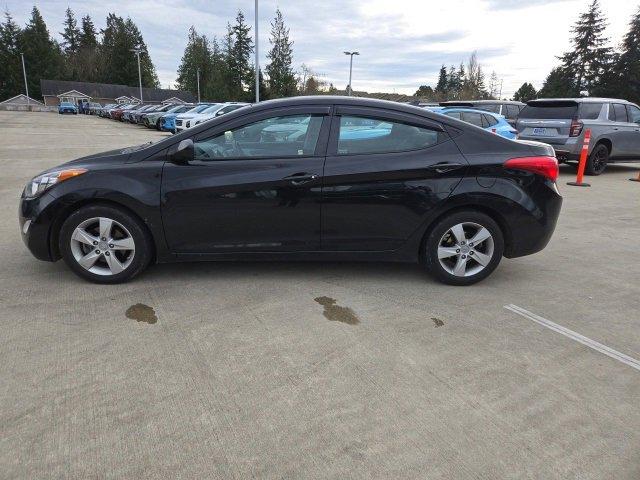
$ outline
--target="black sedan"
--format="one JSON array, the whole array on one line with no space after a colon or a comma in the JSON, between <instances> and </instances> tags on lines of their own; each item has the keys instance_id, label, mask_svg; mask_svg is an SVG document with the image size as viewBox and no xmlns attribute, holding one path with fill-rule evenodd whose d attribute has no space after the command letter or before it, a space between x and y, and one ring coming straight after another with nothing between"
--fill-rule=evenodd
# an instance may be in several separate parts
<instances>
[{"instance_id":1,"label":"black sedan","mask_svg":"<svg viewBox=\"0 0 640 480\"><path fill-rule=\"evenodd\" d=\"M421 262L438 280L455 285L469 285L489 276L504 256L511 258L536 253L546 246L554 230L562 202L555 183L558 173L557 161L547 145L508 140L461 121L408 105L367 99L324 96L276 100L245 107L158 142L81 158L36 176L23 190L19 212L21 231L26 244L36 258L53 262L61 258L81 277L99 283L118 283L134 277L152 262L207 260L344 260Z\"/></svg>"}]
</instances>

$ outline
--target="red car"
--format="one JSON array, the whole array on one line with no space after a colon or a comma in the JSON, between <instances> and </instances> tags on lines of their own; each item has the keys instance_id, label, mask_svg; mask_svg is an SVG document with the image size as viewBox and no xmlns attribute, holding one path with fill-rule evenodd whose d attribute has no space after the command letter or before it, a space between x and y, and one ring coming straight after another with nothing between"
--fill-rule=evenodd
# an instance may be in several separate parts
<instances>
[{"instance_id":1,"label":"red car","mask_svg":"<svg viewBox=\"0 0 640 480\"><path fill-rule=\"evenodd\" d=\"M112 119L120 121L122 121L122 118L124 111L129 110L136 108L137 108L137 104L128 104L130 105L125 105L112 110L110 114Z\"/></svg>"}]
</instances>

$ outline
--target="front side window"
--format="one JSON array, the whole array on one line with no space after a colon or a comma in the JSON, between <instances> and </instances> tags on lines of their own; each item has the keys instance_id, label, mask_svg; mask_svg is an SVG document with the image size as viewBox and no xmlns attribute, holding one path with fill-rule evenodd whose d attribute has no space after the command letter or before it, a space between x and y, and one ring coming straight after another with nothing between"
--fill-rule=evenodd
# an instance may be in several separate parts
<instances>
[{"instance_id":1,"label":"front side window","mask_svg":"<svg viewBox=\"0 0 640 480\"><path fill-rule=\"evenodd\" d=\"M340 129L338 143L338 155L388 153L421 149L434 145L442 141L442 133L427 128L419 127L397 121L356 116L340 116Z\"/></svg>"},{"instance_id":2,"label":"front side window","mask_svg":"<svg viewBox=\"0 0 640 480\"><path fill-rule=\"evenodd\" d=\"M640 109L637 107L633 105L627 105L627 109L629 118L629 122L634 123L640 123Z\"/></svg>"},{"instance_id":3,"label":"front side window","mask_svg":"<svg viewBox=\"0 0 640 480\"><path fill-rule=\"evenodd\" d=\"M624 104L615 104L613 105L615 116L615 121L620 122L624 122L624 123L628 122L626 109Z\"/></svg>"},{"instance_id":4,"label":"front side window","mask_svg":"<svg viewBox=\"0 0 640 480\"><path fill-rule=\"evenodd\" d=\"M314 155L323 119L323 115L296 115L273 117L265 119L222 132L210 138L195 142L195 160L205 161L229 158L259 158L309 156Z\"/></svg>"}]
</instances>

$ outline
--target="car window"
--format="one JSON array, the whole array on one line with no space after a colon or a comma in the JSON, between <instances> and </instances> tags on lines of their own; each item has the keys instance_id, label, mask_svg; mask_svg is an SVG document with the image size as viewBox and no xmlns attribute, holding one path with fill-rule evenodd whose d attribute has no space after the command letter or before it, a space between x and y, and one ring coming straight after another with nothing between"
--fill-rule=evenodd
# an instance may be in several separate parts
<instances>
[{"instance_id":1,"label":"car window","mask_svg":"<svg viewBox=\"0 0 640 480\"><path fill-rule=\"evenodd\" d=\"M573 119L577 112L577 105L567 105L562 102L552 102L542 105L526 105L521 111L519 115L519 119Z\"/></svg>"},{"instance_id":2,"label":"car window","mask_svg":"<svg viewBox=\"0 0 640 480\"><path fill-rule=\"evenodd\" d=\"M626 105L627 109L629 118L630 123L640 123L640 109L637 107L633 105Z\"/></svg>"},{"instance_id":3,"label":"car window","mask_svg":"<svg viewBox=\"0 0 640 480\"><path fill-rule=\"evenodd\" d=\"M602 103L581 103L579 110L579 117L584 120L594 120L598 118L604 104Z\"/></svg>"},{"instance_id":4,"label":"car window","mask_svg":"<svg viewBox=\"0 0 640 480\"><path fill-rule=\"evenodd\" d=\"M461 118L461 113L459 112L445 112L444 114L447 116L460 120Z\"/></svg>"},{"instance_id":5,"label":"car window","mask_svg":"<svg viewBox=\"0 0 640 480\"><path fill-rule=\"evenodd\" d=\"M505 117L508 118L513 119L517 118L520 112L520 110L517 105L505 105Z\"/></svg>"},{"instance_id":6,"label":"car window","mask_svg":"<svg viewBox=\"0 0 640 480\"><path fill-rule=\"evenodd\" d=\"M498 122L496 118L490 115L483 115L488 127L492 127L498 124Z\"/></svg>"},{"instance_id":7,"label":"car window","mask_svg":"<svg viewBox=\"0 0 640 480\"><path fill-rule=\"evenodd\" d=\"M466 122L475 125L479 127L483 127L481 115L479 113L469 112L463 112L462 120Z\"/></svg>"},{"instance_id":8,"label":"car window","mask_svg":"<svg viewBox=\"0 0 640 480\"><path fill-rule=\"evenodd\" d=\"M216 111L216 116L219 116L230 112L240 108L244 106L245 105L231 105L220 109L217 113Z\"/></svg>"},{"instance_id":9,"label":"car window","mask_svg":"<svg viewBox=\"0 0 640 480\"><path fill-rule=\"evenodd\" d=\"M314 155L322 123L323 116L309 114L272 117L248 124L226 131L207 139L195 141L195 159L203 161L218 160L229 158L258 158L307 156Z\"/></svg>"},{"instance_id":10,"label":"car window","mask_svg":"<svg viewBox=\"0 0 640 480\"><path fill-rule=\"evenodd\" d=\"M627 112L624 104L614 104L613 107L615 115L615 121L620 122L628 122L627 116Z\"/></svg>"},{"instance_id":11,"label":"car window","mask_svg":"<svg viewBox=\"0 0 640 480\"><path fill-rule=\"evenodd\" d=\"M485 111L496 113L500 113L500 104L486 104L482 103L484 104L479 104L474 107Z\"/></svg>"},{"instance_id":12,"label":"car window","mask_svg":"<svg viewBox=\"0 0 640 480\"><path fill-rule=\"evenodd\" d=\"M425 148L436 144L442 141L441 133L431 129L414 126L409 124L392 120L355 116L340 116L340 129L338 143L338 155L374 153L388 153L415 150Z\"/></svg>"}]
</instances>

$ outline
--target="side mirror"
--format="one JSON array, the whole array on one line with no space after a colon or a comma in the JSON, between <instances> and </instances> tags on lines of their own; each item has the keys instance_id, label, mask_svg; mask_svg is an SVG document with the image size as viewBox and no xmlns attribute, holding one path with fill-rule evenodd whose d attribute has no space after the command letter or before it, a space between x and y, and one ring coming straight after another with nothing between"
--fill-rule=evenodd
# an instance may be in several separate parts
<instances>
[{"instance_id":1,"label":"side mirror","mask_svg":"<svg viewBox=\"0 0 640 480\"><path fill-rule=\"evenodd\" d=\"M194 152L195 152L193 140L191 139L183 139L178 145L175 151L171 155L171 161L177 164L183 165L187 164L194 159Z\"/></svg>"}]
</instances>

